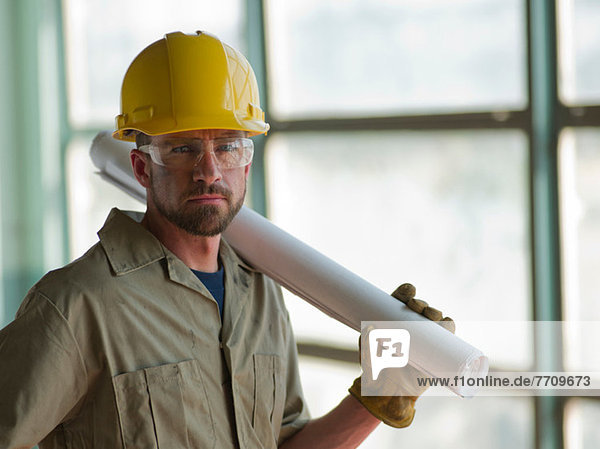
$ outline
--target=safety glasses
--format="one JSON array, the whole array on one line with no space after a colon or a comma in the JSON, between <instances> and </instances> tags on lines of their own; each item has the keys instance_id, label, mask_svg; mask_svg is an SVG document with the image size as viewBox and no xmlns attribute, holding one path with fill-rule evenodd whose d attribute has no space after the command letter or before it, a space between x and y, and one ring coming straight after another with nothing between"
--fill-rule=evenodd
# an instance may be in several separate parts
<instances>
[{"instance_id":1,"label":"safety glasses","mask_svg":"<svg viewBox=\"0 0 600 449\"><path fill-rule=\"evenodd\" d=\"M213 154L219 168L224 169L229 169L247 166L252 160L254 148L253 141L248 138L236 137L232 138L222 138L209 140L205 139L179 139L139 146L139 150L150 155L154 163L171 169L191 168L198 164L207 153Z\"/></svg>"}]
</instances>

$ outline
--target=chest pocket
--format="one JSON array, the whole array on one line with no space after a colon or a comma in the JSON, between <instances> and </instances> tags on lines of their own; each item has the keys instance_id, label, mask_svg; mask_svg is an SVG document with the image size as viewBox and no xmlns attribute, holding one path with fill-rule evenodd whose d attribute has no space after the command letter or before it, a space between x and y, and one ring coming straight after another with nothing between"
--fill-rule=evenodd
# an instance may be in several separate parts
<instances>
[{"instance_id":1,"label":"chest pocket","mask_svg":"<svg viewBox=\"0 0 600 449\"><path fill-rule=\"evenodd\" d=\"M277 440L281 426L284 408L285 396L284 391L283 370L280 357L276 355L258 354L253 354L254 374L254 403L252 423L257 436L266 449L277 448Z\"/></svg>"},{"instance_id":2,"label":"chest pocket","mask_svg":"<svg viewBox=\"0 0 600 449\"><path fill-rule=\"evenodd\" d=\"M113 381L122 436L125 449L176 449L215 448L215 432L213 419L211 415L206 391L199 366L196 360L182 362L154 367L115 376Z\"/></svg>"}]
</instances>

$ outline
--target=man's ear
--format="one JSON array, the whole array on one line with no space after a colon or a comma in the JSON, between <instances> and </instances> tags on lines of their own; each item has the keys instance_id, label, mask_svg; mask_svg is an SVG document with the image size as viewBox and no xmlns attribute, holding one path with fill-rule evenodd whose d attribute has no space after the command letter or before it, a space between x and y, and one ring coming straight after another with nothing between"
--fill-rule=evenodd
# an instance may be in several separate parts
<instances>
[{"instance_id":1,"label":"man's ear","mask_svg":"<svg viewBox=\"0 0 600 449\"><path fill-rule=\"evenodd\" d=\"M245 178L248 179L250 168L252 164L252 160L249 164L244 167Z\"/></svg>"},{"instance_id":2,"label":"man's ear","mask_svg":"<svg viewBox=\"0 0 600 449\"><path fill-rule=\"evenodd\" d=\"M142 152L137 149L133 149L130 153L130 158L132 166L133 173L138 182L144 187L147 188L150 186L150 163L151 163L147 154Z\"/></svg>"}]
</instances>

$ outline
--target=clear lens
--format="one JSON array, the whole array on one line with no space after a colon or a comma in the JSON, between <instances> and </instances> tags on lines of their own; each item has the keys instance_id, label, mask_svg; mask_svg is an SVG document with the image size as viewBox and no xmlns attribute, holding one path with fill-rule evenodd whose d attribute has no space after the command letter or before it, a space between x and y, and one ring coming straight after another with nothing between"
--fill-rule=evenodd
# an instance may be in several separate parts
<instances>
[{"instance_id":1,"label":"clear lens","mask_svg":"<svg viewBox=\"0 0 600 449\"><path fill-rule=\"evenodd\" d=\"M177 169L182 168L191 168L201 161L205 154L210 151L215 157L219 168L226 169L236 168L248 165L251 162L253 154L253 140L246 138L224 138L212 140L190 139L164 142L157 144L142 145L139 149L144 152L149 154L154 162L165 167Z\"/></svg>"}]
</instances>

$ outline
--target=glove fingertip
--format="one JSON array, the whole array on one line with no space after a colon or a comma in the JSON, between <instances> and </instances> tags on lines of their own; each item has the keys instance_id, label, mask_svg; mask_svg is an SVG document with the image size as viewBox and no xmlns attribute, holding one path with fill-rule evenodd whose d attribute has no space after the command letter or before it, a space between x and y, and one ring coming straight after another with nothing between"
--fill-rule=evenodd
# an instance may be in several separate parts
<instances>
[{"instance_id":1,"label":"glove fingertip","mask_svg":"<svg viewBox=\"0 0 600 449\"><path fill-rule=\"evenodd\" d=\"M428 307L428 303L425 301L413 298L405 304L410 308L410 309L420 314L421 314L426 307Z\"/></svg>"},{"instance_id":2,"label":"glove fingertip","mask_svg":"<svg viewBox=\"0 0 600 449\"><path fill-rule=\"evenodd\" d=\"M425 307L423 310L422 315L429 319L433 321L439 322L443 319L443 315L441 311L432 307Z\"/></svg>"},{"instance_id":3,"label":"glove fingertip","mask_svg":"<svg viewBox=\"0 0 600 449\"><path fill-rule=\"evenodd\" d=\"M439 324L447 330L454 334L456 330L456 325L453 319L449 317L445 317L440 321L437 323Z\"/></svg>"},{"instance_id":4,"label":"glove fingertip","mask_svg":"<svg viewBox=\"0 0 600 449\"><path fill-rule=\"evenodd\" d=\"M412 284L408 283L404 283L397 288L392 294L393 297L405 303L411 300L416 294L416 288Z\"/></svg>"}]
</instances>

